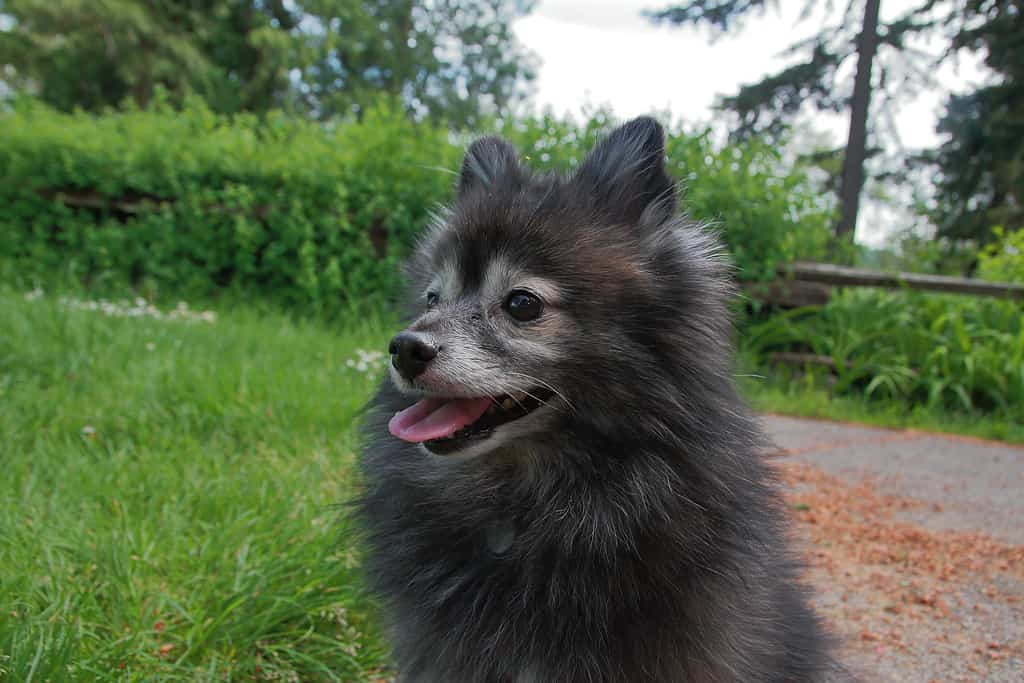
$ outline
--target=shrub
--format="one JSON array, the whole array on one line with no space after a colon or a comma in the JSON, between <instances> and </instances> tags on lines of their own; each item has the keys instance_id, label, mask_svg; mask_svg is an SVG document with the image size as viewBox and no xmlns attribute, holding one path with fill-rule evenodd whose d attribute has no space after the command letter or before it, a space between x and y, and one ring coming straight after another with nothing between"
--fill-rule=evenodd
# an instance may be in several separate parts
<instances>
[{"instance_id":1,"label":"shrub","mask_svg":"<svg viewBox=\"0 0 1024 683\"><path fill-rule=\"evenodd\" d=\"M199 100L177 113L159 105L148 111L127 111L99 116L59 114L35 104L24 105L1 121L4 131L0 148L0 258L16 262L16 275L26 283L48 279L57 271L99 289L118 289L127 285L194 296L211 296L225 288L270 295L281 303L328 308L347 298L393 289L397 262L424 221L432 203L444 199L452 182L443 170L455 163L455 151L442 130L414 124L383 106L370 110L360 124L341 124L331 131L309 122L274 115L263 121L245 115L230 119L214 115Z\"/></svg>"},{"instance_id":2,"label":"shrub","mask_svg":"<svg viewBox=\"0 0 1024 683\"><path fill-rule=\"evenodd\" d=\"M995 239L978 253L979 266L978 271L980 277L991 280L1024 283L1024 228L1011 232L1007 232L1001 227L997 227L993 229Z\"/></svg>"},{"instance_id":3,"label":"shrub","mask_svg":"<svg viewBox=\"0 0 1024 683\"><path fill-rule=\"evenodd\" d=\"M0 119L0 276L30 288L57 275L99 291L136 288L148 296L210 297L226 291L267 297L284 305L324 311L395 291L399 263L436 204L448 200L467 135L456 140L441 128L413 122L386 104L369 109L361 120L324 125L274 114L266 118L217 116L197 99L178 112L159 102L145 112L131 109L102 115L62 114L25 100ZM779 153L761 144L715 146L708 131L690 134L674 128L668 142L669 160L686 189L686 206L697 219L719 225L734 253L743 279L767 279L780 261L820 255L827 238L827 214L816 205L814 189L801 172L784 173ZM543 168L572 169L613 121L600 111L583 123L546 116L494 126L518 144L530 162Z\"/></svg>"},{"instance_id":4,"label":"shrub","mask_svg":"<svg viewBox=\"0 0 1024 683\"><path fill-rule=\"evenodd\" d=\"M992 411L1015 420L1024 420L1024 309L1019 302L906 292L888 292L873 290L842 290L826 306L797 309L748 326L744 338L745 348L764 361L773 351L807 351L832 358L838 375L833 390L836 394L864 394L868 399L887 400L967 411Z\"/></svg>"},{"instance_id":5,"label":"shrub","mask_svg":"<svg viewBox=\"0 0 1024 683\"><path fill-rule=\"evenodd\" d=\"M812 181L803 168L786 165L780 148L754 140L742 144L716 143L710 128L688 133L681 125L669 124L666 149L670 170L680 182L683 193L683 207L693 218L719 230L728 246L741 280L764 281L774 278L777 266L799 259L824 258L829 243L831 214L823 193ZM578 165L595 142L618 123L607 111L596 110L582 123L548 114L537 118L508 122L496 129L515 143L539 168L572 169Z\"/></svg>"}]
</instances>

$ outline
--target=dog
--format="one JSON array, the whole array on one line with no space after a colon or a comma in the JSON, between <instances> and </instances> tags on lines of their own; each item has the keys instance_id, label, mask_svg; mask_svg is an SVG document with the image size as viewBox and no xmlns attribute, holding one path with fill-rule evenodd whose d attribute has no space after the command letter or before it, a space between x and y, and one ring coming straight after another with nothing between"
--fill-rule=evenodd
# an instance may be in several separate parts
<instances>
[{"instance_id":1,"label":"dog","mask_svg":"<svg viewBox=\"0 0 1024 683\"><path fill-rule=\"evenodd\" d=\"M762 456L762 432L733 385L731 302L734 292L732 269L715 235L677 213L677 190L666 169L664 130L654 119L642 116L621 126L600 141L571 176L531 173L508 143L494 136L477 139L466 151L452 206L437 214L409 261L408 326L390 341L391 365L364 422L366 445L359 462L365 489L356 507L365 533L365 575L384 608L400 682L413 683L807 682L824 680L831 665L831 641L810 605L789 540L778 485Z\"/></svg>"}]
</instances>

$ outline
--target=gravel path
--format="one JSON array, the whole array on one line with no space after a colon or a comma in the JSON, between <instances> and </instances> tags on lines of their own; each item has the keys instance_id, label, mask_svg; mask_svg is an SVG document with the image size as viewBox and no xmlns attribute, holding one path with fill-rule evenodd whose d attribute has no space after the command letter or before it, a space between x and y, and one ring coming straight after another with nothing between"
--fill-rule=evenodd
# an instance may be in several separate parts
<instances>
[{"instance_id":1,"label":"gravel path","mask_svg":"<svg viewBox=\"0 0 1024 683\"><path fill-rule=\"evenodd\" d=\"M777 448L771 455L786 480L790 506L798 522L798 533L812 565L809 578L817 590L819 608L843 643L843 660L863 681L987 681L1024 682L1024 448L964 438L909 431L894 431L766 415L764 423Z\"/></svg>"}]
</instances>

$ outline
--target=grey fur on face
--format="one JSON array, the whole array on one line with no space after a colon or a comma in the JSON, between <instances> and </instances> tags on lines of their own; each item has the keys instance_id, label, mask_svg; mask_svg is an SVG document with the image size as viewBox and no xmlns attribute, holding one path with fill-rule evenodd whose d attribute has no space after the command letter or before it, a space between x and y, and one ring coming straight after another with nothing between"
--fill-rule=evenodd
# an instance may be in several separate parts
<instances>
[{"instance_id":1,"label":"grey fur on face","mask_svg":"<svg viewBox=\"0 0 1024 683\"><path fill-rule=\"evenodd\" d=\"M393 343L395 368L377 395L365 425L367 445L360 461L367 487L358 507L367 542L366 575L387 609L396 663L406 680L422 683L769 681L821 681L832 667L827 638L798 578L800 565L787 546L786 520L773 474L759 455L761 432L733 386L728 302L734 291L729 267L716 238L676 214L674 185L665 172L663 132L652 119L637 119L602 140L573 177L539 176L522 167L510 145L488 137L469 147L454 204L439 216L410 262L407 326ZM486 406L498 399L515 399L505 414Z\"/></svg>"}]
</instances>

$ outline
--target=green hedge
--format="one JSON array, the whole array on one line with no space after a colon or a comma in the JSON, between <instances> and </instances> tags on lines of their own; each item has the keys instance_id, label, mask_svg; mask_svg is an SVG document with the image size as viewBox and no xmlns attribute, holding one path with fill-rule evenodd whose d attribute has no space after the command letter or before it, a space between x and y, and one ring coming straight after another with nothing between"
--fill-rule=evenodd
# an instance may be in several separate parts
<instances>
[{"instance_id":1,"label":"green hedge","mask_svg":"<svg viewBox=\"0 0 1024 683\"><path fill-rule=\"evenodd\" d=\"M270 295L283 303L327 307L358 294L389 291L395 284L397 262L425 220L431 203L446 197L452 177L442 170L458 163L445 131L413 124L382 107L368 112L363 123L327 130L315 124L277 116L263 122L251 117L220 118L198 103L178 113L162 108L97 116L65 115L31 104L0 120L0 257L16 262L19 279L48 281L56 272L103 290L127 286L205 297L225 288Z\"/></svg>"},{"instance_id":2,"label":"green hedge","mask_svg":"<svg viewBox=\"0 0 1024 683\"><path fill-rule=\"evenodd\" d=\"M467 135L455 136L440 128L414 123L383 104L366 112L361 121L324 125L280 116L223 118L196 101L179 112L159 104L146 111L129 110L102 115L60 114L32 102L21 102L0 120L0 274L20 286L46 285L57 276L104 292L133 288L150 296L212 297L226 290L264 297L291 306L327 310L374 295L394 292L398 264L437 203L448 200ZM769 147L716 145L706 131L688 135L677 129L669 139L669 158L685 187L687 207L696 218L722 226L744 279L767 279L780 261L821 255L826 245L828 216L814 187L801 172L784 172L779 154ZM601 112L582 124L550 116L492 126L517 143L537 166L571 168L613 122Z\"/></svg>"}]
</instances>

